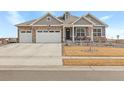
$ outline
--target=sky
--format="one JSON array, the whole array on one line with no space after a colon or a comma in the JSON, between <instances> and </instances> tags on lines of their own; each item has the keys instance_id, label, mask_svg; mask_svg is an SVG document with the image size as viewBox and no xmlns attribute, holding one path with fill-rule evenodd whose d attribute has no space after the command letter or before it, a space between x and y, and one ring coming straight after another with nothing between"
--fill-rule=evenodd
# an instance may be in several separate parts
<instances>
[{"instance_id":1,"label":"sky","mask_svg":"<svg viewBox=\"0 0 124 93\"><path fill-rule=\"evenodd\" d=\"M17 37L17 30L16 26L13 26L19 23L27 21L38 18L46 14L48 12L46 11L0 11L0 38L11 37ZM110 39L117 38L117 35L121 36L120 37L120 39L124 39L124 11L70 11L71 14L76 16L80 16L79 17L88 14L86 13L90 13L92 14L110 26L106 29L107 38L112 38ZM52 13L51 14L55 16L59 16L63 15L63 11L48 11Z\"/></svg>"}]
</instances>

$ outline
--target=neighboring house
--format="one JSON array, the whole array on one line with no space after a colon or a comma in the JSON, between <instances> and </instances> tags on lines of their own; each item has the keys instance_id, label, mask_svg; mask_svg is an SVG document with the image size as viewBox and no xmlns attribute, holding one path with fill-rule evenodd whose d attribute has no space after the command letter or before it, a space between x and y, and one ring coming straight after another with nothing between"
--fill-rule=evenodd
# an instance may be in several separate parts
<instances>
[{"instance_id":1,"label":"neighboring house","mask_svg":"<svg viewBox=\"0 0 124 93\"><path fill-rule=\"evenodd\" d=\"M79 17L71 15L70 12L66 12L62 15L64 16L56 17L52 15L53 14L48 13L44 16L40 18L36 19L26 22L19 24L15 25L18 27L18 42L26 42L35 43L47 43L51 42L52 43L65 42L69 41L73 42L82 41L82 42L87 40L90 41L98 42L100 41L105 42L106 40L106 27L108 27L109 26L94 16L88 13L87 15Z\"/></svg>"}]
</instances>

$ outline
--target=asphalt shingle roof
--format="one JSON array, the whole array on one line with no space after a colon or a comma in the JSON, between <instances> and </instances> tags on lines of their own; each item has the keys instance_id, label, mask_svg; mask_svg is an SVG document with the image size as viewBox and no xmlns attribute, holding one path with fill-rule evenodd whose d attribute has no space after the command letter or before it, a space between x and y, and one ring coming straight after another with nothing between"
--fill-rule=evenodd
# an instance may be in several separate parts
<instances>
[{"instance_id":1,"label":"asphalt shingle roof","mask_svg":"<svg viewBox=\"0 0 124 93\"><path fill-rule=\"evenodd\" d=\"M64 23L62 24L68 24L66 25L70 24L69 25L71 24L80 18L80 17L75 16L71 15L70 15L68 19L65 20L64 15L62 16L56 17ZM105 24L104 24L98 20L97 20L94 18L89 18L89 16L93 17L92 16L91 14L88 14L84 17L88 18L91 22L92 23L96 24L97 25L96 23L100 23L104 25L107 25ZM17 26L28 25L26 26L30 25L38 19L34 19L34 20L24 22L24 23L17 24L16 26ZM95 20L95 21L94 22L94 20Z\"/></svg>"},{"instance_id":2,"label":"asphalt shingle roof","mask_svg":"<svg viewBox=\"0 0 124 93\"><path fill-rule=\"evenodd\" d=\"M33 23L33 22L37 20L35 19L33 20L28 21L18 24L17 25L17 26L24 25L29 25Z\"/></svg>"}]
</instances>

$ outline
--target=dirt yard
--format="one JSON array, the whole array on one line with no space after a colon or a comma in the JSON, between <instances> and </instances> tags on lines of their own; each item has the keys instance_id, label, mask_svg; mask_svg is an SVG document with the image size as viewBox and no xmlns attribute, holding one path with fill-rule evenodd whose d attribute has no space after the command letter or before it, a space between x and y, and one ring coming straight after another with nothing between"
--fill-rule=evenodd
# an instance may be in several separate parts
<instances>
[{"instance_id":1,"label":"dirt yard","mask_svg":"<svg viewBox=\"0 0 124 93\"><path fill-rule=\"evenodd\" d=\"M63 60L63 65L66 66L124 66L124 59L67 59Z\"/></svg>"},{"instance_id":2,"label":"dirt yard","mask_svg":"<svg viewBox=\"0 0 124 93\"><path fill-rule=\"evenodd\" d=\"M90 50L90 47L88 46L63 46L63 55L66 56L92 56L97 57L95 56L102 57L106 57L104 56L111 57L124 57L124 48L120 48L106 47L93 47L91 52Z\"/></svg>"}]
</instances>

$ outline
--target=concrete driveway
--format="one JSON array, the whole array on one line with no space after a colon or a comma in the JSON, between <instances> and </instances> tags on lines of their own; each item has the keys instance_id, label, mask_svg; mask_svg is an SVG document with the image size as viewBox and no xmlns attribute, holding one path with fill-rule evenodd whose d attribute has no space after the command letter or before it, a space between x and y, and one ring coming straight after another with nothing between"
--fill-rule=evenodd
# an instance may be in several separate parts
<instances>
[{"instance_id":1,"label":"concrete driveway","mask_svg":"<svg viewBox=\"0 0 124 93\"><path fill-rule=\"evenodd\" d=\"M16 43L18 44L10 44L3 46L0 47L0 65L62 65L61 52L61 44L34 44L20 43Z\"/></svg>"}]
</instances>

